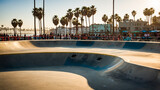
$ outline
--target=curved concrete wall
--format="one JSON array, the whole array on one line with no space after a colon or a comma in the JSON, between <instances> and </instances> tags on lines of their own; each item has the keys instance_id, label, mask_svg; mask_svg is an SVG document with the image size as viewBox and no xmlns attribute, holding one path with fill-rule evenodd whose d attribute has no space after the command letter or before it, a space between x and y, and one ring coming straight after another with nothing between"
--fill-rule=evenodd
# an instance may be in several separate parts
<instances>
[{"instance_id":1,"label":"curved concrete wall","mask_svg":"<svg viewBox=\"0 0 160 90\"><path fill-rule=\"evenodd\" d=\"M76 66L88 68L98 71L99 71L104 74L113 76L113 77L125 79L129 79L140 82L144 82L157 81L158 79L158 70L153 70L155 69L148 68L141 66L139 66L124 62L121 58L113 56L96 54L75 53L36 53L34 54L28 54L10 55L0 55L1 60L0 61L0 70L4 70L12 68L19 69L31 68L35 67L56 66Z\"/></svg>"},{"instance_id":2,"label":"curved concrete wall","mask_svg":"<svg viewBox=\"0 0 160 90\"><path fill-rule=\"evenodd\" d=\"M87 47L94 48L92 47L97 48L108 48L123 49L128 49L142 51L151 52L160 53L160 43L144 42L128 42L112 41L31 41L32 44L38 47Z\"/></svg>"}]
</instances>

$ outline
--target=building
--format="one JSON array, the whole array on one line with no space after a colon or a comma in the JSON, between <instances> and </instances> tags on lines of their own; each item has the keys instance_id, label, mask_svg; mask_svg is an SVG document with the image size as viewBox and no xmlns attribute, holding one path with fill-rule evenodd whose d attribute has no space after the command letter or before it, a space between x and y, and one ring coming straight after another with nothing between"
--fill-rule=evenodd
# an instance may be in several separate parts
<instances>
[{"instance_id":1,"label":"building","mask_svg":"<svg viewBox=\"0 0 160 90\"><path fill-rule=\"evenodd\" d=\"M69 27L65 28L66 27L60 27L60 25L57 29L57 34L65 35L66 34L70 34L71 31L71 34L75 35L76 33L76 27L72 27L70 32L70 28ZM86 27L81 27L83 28L79 27L78 28L78 34L83 34L81 33L85 34L88 34L89 33L89 29L88 26L86 31ZM54 34L56 34L56 29L50 29L50 33L51 32Z\"/></svg>"},{"instance_id":2,"label":"building","mask_svg":"<svg viewBox=\"0 0 160 90\"><path fill-rule=\"evenodd\" d=\"M131 32L136 31L140 31L144 30L149 31L150 29L150 25L149 27L148 22L144 21L137 20L137 21L130 20L128 21L119 22L119 29L121 32L124 31Z\"/></svg>"},{"instance_id":3,"label":"building","mask_svg":"<svg viewBox=\"0 0 160 90\"><path fill-rule=\"evenodd\" d=\"M90 26L89 29L89 33L91 34L100 35L104 35L108 33L108 34L111 33L112 29L112 25L110 24L94 24ZM93 29L92 27L93 25Z\"/></svg>"}]
</instances>

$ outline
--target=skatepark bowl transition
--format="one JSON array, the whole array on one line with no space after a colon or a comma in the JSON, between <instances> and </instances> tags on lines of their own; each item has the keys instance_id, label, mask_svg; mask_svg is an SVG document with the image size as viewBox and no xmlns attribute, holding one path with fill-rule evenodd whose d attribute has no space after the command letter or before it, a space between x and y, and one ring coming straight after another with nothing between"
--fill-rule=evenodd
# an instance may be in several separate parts
<instances>
[{"instance_id":1,"label":"skatepark bowl transition","mask_svg":"<svg viewBox=\"0 0 160 90\"><path fill-rule=\"evenodd\" d=\"M34 40L32 41L8 41L0 42L0 90L160 90L160 42L135 42L113 41L81 41L69 40L71 41L63 40Z\"/></svg>"}]
</instances>

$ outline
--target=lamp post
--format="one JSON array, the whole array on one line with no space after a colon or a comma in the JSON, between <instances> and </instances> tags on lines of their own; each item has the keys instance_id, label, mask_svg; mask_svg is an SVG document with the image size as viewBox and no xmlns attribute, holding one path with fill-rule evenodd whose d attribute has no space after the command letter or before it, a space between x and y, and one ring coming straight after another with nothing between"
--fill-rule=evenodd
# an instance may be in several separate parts
<instances>
[{"instance_id":1,"label":"lamp post","mask_svg":"<svg viewBox=\"0 0 160 90\"><path fill-rule=\"evenodd\" d=\"M43 0L43 32L45 35L45 14L44 16L45 10L45 0Z\"/></svg>"},{"instance_id":2,"label":"lamp post","mask_svg":"<svg viewBox=\"0 0 160 90\"><path fill-rule=\"evenodd\" d=\"M36 37L36 16L34 16L34 33ZM34 11L36 7L36 4L35 0L34 1Z\"/></svg>"},{"instance_id":3,"label":"lamp post","mask_svg":"<svg viewBox=\"0 0 160 90\"><path fill-rule=\"evenodd\" d=\"M114 2L115 4L114 0L113 1L113 36L114 34Z\"/></svg>"}]
</instances>

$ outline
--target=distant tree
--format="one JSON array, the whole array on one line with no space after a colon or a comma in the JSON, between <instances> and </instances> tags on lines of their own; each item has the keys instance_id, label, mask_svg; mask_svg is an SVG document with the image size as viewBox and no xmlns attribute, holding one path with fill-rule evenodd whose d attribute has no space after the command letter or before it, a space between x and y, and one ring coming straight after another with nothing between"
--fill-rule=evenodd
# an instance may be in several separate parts
<instances>
[{"instance_id":1,"label":"distant tree","mask_svg":"<svg viewBox=\"0 0 160 90\"><path fill-rule=\"evenodd\" d=\"M76 8L74 11L74 15L77 19L78 20L81 12L79 8ZM78 26L76 26L76 31L78 31Z\"/></svg>"},{"instance_id":2,"label":"distant tree","mask_svg":"<svg viewBox=\"0 0 160 90\"><path fill-rule=\"evenodd\" d=\"M93 29L94 19L94 15L95 15L97 11L94 5L93 5L89 8L91 9L92 21L92 31L93 33Z\"/></svg>"},{"instance_id":3,"label":"distant tree","mask_svg":"<svg viewBox=\"0 0 160 90\"><path fill-rule=\"evenodd\" d=\"M18 24L18 23L17 19L13 19L11 22L11 23L14 28L14 36L16 36L16 28Z\"/></svg>"},{"instance_id":4,"label":"distant tree","mask_svg":"<svg viewBox=\"0 0 160 90\"><path fill-rule=\"evenodd\" d=\"M43 10L40 6L40 8L34 8L32 12L34 17L35 15L39 20L39 34L42 35L42 24L41 20L43 16Z\"/></svg>"},{"instance_id":5,"label":"distant tree","mask_svg":"<svg viewBox=\"0 0 160 90\"><path fill-rule=\"evenodd\" d=\"M65 16L64 20L65 22L66 27L65 30L65 37L66 35L67 28L68 26L68 21L69 23L68 17Z\"/></svg>"},{"instance_id":6,"label":"distant tree","mask_svg":"<svg viewBox=\"0 0 160 90\"><path fill-rule=\"evenodd\" d=\"M53 20L52 20L54 25L56 26L56 36L57 34L57 26L59 23L59 19L57 15L54 15Z\"/></svg>"},{"instance_id":7,"label":"distant tree","mask_svg":"<svg viewBox=\"0 0 160 90\"><path fill-rule=\"evenodd\" d=\"M91 9L92 19L92 24L94 24L94 15L96 14L97 10L93 4L90 8Z\"/></svg>"},{"instance_id":8,"label":"distant tree","mask_svg":"<svg viewBox=\"0 0 160 90\"><path fill-rule=\"evenodd\" d=\"M81 10L82 16L86 17L85 18L86 24L86 31L87 29L87 13L88 11L86 6L83 6Z\"/></svg>"},{"instance_id":9,"label":"distant tree","mask_svg":"<svg viewBox=\"0 0 160 90\"><path fill-rule=\"evenodd\" d=\"M119 15L116 20L118 23L122 22L122 19ZM116 26L116 30L118 31L117 24Z\"/></svg>"},{"instance_id":10,"label":"distant tree","mask_svg":"<svg viewBox=\"0 0 160 90\"><path fill-rule=\"evenodd\" d=\"M134 17L134 21L135 21L135 17L137 13L134 9L132 12L132 16Z\"/></svg>"},{"instance_id":11,"label":"distant tree","mask_svg":"<svg viewBox=\"0 0 160 90\"><path fill-rule=\"evenodd\" d=\"M102 18L102 20L106 25L107 23L108 17L105 13ZM108 28L107 30L105 25L105 31L107 35L109 33ZM108 32L108 33L107 34L107 32Z\"/></svg>"},{"instance_id":12,"label":"distant tree","mask_svg":"<svg viewBox=\"0 0 160 90\"><path fill-rule=\"evenodd\" d=\"M153 8L148 9L150 10L151 16L151 23L153 22L152 19L153 20L152 16L155 12L155 9Z\"/></svg>"},{"instance_id":13,"label":"distant tree","mask_svg":"<svg viewBox=\"0 0 160 90\"><path fill-rule=\"evenodd\" d=\"M90 27L90 18L92 15L91 8L89 6L87 9L87 14L89 25Z\"/></svg>"},{"instance_id":14,"label":"distant tree","mask_svg":"<svg viewBox=\"0 0 160 90\"><path fill-rule=\"evenodd\" d=\"M125 14L124 19L125 21L129 20L129 15L127 14Z\"/></svg>"},{"instance_id":15,"label":"distant tree","mask_svg":"<svg viewBox=\"0 0 160 90\"><path fill-rule=\"evenodd\" d=\"M18 20L18 25L20 28L20 37L21 35L21 28L23 24L23 22L20 18L20 20Z\"/></svg>"},{"instance_id":16,"label":"distant tree","mask_svg":"<svg viewBox=\"0 0 160 90\"><path fill-rule=\"evenodd\" d=\"M33 8L32 15L33 13L34 19L34 30L36 36L36 18L38 15L37 11L38 13L38 8ZM34 1L35 3L35 0Z\"/></svg>"},{"instance_id":17,"label":"distant tree","mask_svg":"<svg viewBox=\"0 0 160 90\"><path fill-rule=\"evenodd\" d=\"M148 23L149 25L150 20L151 19L149 19L151 14L150 9L146 8L145 9L143 12L143 13L146 17Z\"/></svg>"},{"instance_id":18,"label":"distant tree","mask_svg":"<svg viewBox=\"0 0 160 90\"><path fill-rule=\"evenodd\" d=\"M78 18L73 18L72 23L75 27L76 25L76 35L78 35L78 25L80 25L80 24L77 19Z\"/></svg>"},{"instance_id":19,"label":"distant tree","mask_svg":"<svg viewBox=\"0 0 160 90\"><path fill-rule=\"evenodd\" d=\"M72 9L68 9L66 17L68 18L68 22L70 23L70 33L71 35L71 31L72 23L73 13Z\"/></svg>"}]
</instances>

